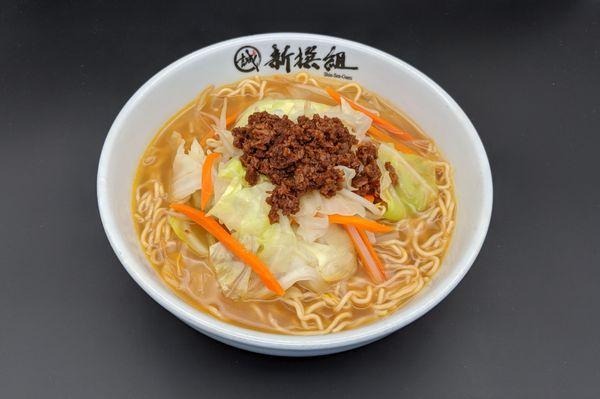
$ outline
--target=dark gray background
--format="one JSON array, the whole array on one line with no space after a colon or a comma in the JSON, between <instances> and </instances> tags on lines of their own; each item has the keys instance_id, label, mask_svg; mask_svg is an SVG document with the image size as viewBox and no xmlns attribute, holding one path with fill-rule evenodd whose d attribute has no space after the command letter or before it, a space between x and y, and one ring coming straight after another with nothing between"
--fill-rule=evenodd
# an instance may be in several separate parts
<instances>
[{"instance_id":1,"label":"dark gray background","mask_svg":"<svg viewBox=\"0 0 600 399\"><path fill-rule=\"evenodd\" d=\"M598 166L600 123L600 2L594 1L532 2L524 1L450 2L398 2L394 5L364 1L323 1L257 2L195 1L188 4L138 2L119 5L96 1L85 6L68 3L4 2L0 7L0 398L219 397L371 397L598 398L600 394L599 244L600 208ZM407 61L434 79L456 99L476 126L489 154L495 186L493 218L487 240L471 271L453 293L427 315L388 338L352 352L314 359L272 358L230 348L193 331L152 301L124 271L108 244L98 217L95 188L97 164L103 140L116 114L132 93L161 68L191 51L230 37L270 31L302 31L336 35L372 45Z\"/></svg>"}]
</instances>

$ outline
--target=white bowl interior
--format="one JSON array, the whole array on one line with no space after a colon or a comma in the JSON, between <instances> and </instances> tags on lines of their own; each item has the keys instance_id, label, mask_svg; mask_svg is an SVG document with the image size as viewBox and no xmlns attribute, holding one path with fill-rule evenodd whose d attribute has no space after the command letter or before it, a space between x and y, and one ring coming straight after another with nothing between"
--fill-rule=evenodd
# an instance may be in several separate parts
<instances>
[{"instance_id":1,"label":"white bowl interior","mask_svg":"<svg viewBox=\"0 0 600 399\"><path fill-rule=\"evenodd\" d=\"M364 344L384 336L414 320L440 301L460 280L474 261L486 234L492 207L492 182L486 154L474 128L457 104L438 86L415 69L391 56L363 45L331 37L290 33L261 35L231 40L200 50L170 65L145 84L128 102L115 121L107 138L100 162L98 178L99 207L106 232L118 257L135 280L156 300L188 324L217 339L246 349L275 354L308 355L335 352ZM241 45L252 45L260 50L264 60L275 42L281 48L288 43L293 48L316 45L325 52L334 44L338 51L345 51L348 65L357 65L359 70L343 71L365 87L390 100L421 126L437 143L454 168L458 208L456 226L451 245L441 268L429 286L410 302L391 316L363 328L326 336L308 337L294 337L256 332L223 323L189 306L164 285L148 263L137 240L130 211L133 179L138 162L144 150L163 123L192 99L208 84L222 85L254 74L238 72L232 61L234 53ZM261 67L259 74L271 74L277 71Z\"/></svg>"}]
</instances>

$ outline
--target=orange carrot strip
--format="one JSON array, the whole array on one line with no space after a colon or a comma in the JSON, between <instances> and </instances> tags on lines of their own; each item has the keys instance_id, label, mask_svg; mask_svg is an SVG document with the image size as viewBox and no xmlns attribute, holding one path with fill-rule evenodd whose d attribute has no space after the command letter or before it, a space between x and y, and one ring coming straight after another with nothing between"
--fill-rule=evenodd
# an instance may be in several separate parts
<instances>
[{"instance_id":1,"label":"orange carrot strip","mask_svg":"<svg viewBox=\"0 0 600 399\"><path fill-rule=\"evenodd\" d=\"M358 232L356 227L349 225L342 225L344 229L345 229L357 252L364 268L371 280L378 284L383 282L385 279L385 275L380 273L379 268L374 261L363 240Z\"/></svg>"},{"instance_id":2,"label":"orange carrot strip","mask_svg":"<svg viewBox=\"0 0 600 399\"><path fill-rule=\"evenodd\" d=\"M341 95L330 87L326 87L325 89L326 91L333 100L339 104L341 104Z\"/></svg>"},{"instance_id":3,"label":"orange carrot strip","mask_svg":"<svg viewBox=\"0 0 600 399\"><path fill-rule=\"evenodd\" d=\"M201 198L200 204L202 210L204 210L213 193L212 174L212 170L214 162L222 155L216 152L208 155L205 160L202 169L202 173Z\"/></svg>"},{"instance_id":4,"label":"orange carrot strip","mask_svg":"<svg viewBox=\"0 0 600 399\"><path fill-rule=\"evenodd\" d=\"M394 140L390 137L372 125L368 130L368 133L375 138L383 142L392 143L398 151L408 154L417 154L414 150L405 145Z\"/></svg>"},{"instance_id":5,"label":"orange carrot strip","mask_svg":"<svg viewBox=\"0 0 600 399\"><path fill-rule=\"evenodd\" d=\"M371 118L373 122L391 132L399 136L405 140L413 140L413 137L408 133L398 128L386 120L376 115L370 111L348 99L344 97L351 107L363 113ZM329 87L324 88L330 96L339 104L341 101L342 96L338 93Z\"/></svg>"},{"instance_id":6,"label":"orange carrot strip","mask_svg":"<svg viewBox=\"0 0 600 399\"><path fill-rule=\"evenodd\" d=\"M328 219L330 223L335 224L351 225L360 228L373 232L377 232L382 233L389 232L393 230L393 228L389 226L381 224L371 220L356 216L348 216L336 214L328 215Z\"/></svg>"},{"instance_id":7,"label":"orange carrot strip","mask_svg":"<svg viewBox=\"0 0 600 399\"><path fill-rule=\"evenodd\" d=\"M277 280L265 264L253 253L249 251L239 242L234 238L213 218L207 215L203 212L185 204L171 204L171 208L187 216L210 233L243 262L252 268L252 269L260 278L266 287L281 297L285 293Z\"/></svg>"},{"instance_id":8,"label":"orange carrot strip","mask_svg":"<svg viewBox=\"0 0 600 399\"><path fill-rule=\"evenodd\" d=\"M375 263L380 272L385 276L385 269L382 263L374 249L366 234L363 229L359 228L356 228L356 229L363 241Z\"/></svg>"},{"instance_id":9,"label":"orange carrot strip","mask_svg":"<svg viewBox=\"0 0 600 399\"><path fill-rule=\"evenodd\" d=\"M238 113L236 112L226 118L226 126L228 126L236 120L238 116Z\"/></svg>"}]
</instances>

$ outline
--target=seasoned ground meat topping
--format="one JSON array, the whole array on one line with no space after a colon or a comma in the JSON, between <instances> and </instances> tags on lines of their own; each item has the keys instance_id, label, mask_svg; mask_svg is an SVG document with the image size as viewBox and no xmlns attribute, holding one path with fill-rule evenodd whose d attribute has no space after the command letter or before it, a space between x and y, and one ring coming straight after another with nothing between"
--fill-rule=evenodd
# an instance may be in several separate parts
<instances>
[{"instance_id":1,"label":"seasoned ground meat topping","mask_svg":"<svg viewBox=\"0 0 600 399\"><path fill-rule=\"evenodd\" d=\"M352 181L352 186L357 189L356 193L363 196L368 195L376 196L379 194L381 173L376 161L377 157L377 149L372 143L360 145L356 151L356 155L363 167L357 170L357 174Z\"/></svg>"},{"instance_id":2,"label":"seasoned ground meat topping","mask_svg":"<svg viewBox=\"0 0 600 399\"><path fill-rule=\"evenodd\" d=\"M377 148L371 143L358 144L357 140L347 129L338 118L315 115L311 118L300 116L296 124L285 116L281 117L264 112L257 112L249 116L247 126L233 129L234 146L243 150L241 161L246 170L246 180L253 185L257 183L261 174L267 176L275 186L266 201L272 206L269 216L271 223L279 221L279 210L285 215L292 215L299 211L301 195L312 190L318 190L324 197L333 197L343 186L343 173L335 166L344 166L356 170L356 175L352 181L357 194L378 197L381 174L376 162Z\"/></svg>"},{"instance_id":3,"label":"seasoned ground meat topping","mask_svg":"<svg viewBox=\"0 0 600 399\"><path fill-rule=\"evenodd\" d=\"M397 186L398 182L398 177L395 169L392 164L388 161L387 163L386 161L384 165L385 169L389 172L390 180L391 178L391 183L393 186Z\"/></svg>"}]
</instances>

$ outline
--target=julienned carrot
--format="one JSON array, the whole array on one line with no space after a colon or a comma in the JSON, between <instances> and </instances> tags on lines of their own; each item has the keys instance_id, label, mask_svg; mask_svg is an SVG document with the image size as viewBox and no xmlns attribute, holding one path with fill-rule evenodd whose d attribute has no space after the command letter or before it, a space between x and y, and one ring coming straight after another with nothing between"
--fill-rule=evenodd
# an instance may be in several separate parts
<instances>
[{"instance_id":1,"label":"julienned carrot","mask_svg":"<svg viewBox=\"0 0 600 399\"><path fill-rule=\"evenodd\" d=\"M393 229L392 227L384 225L368 219L357 216L348 216L336 214L333 214L328 216L329 223L335 224L350 225L369 231L374 232L384 233L392 231Z\"/></svg>"},{"instance_id":2,"label":"julienned carrot","mask_svg":"<svg viewBox=\"0 0 600 399\"><path fill-rule=\"evenodd\" d=\"M366 234L363 229L359 228L356 228L356 229L364 243L367 248L367 249L374 261L377 267L382 274L384 277L385 275L385 269L382 263L374 249Z\"/></svg>"},{"instance_id":3,"label":"julienned carrot","mask_svg":"<svg viewBox=\"0 0 600 399\"><path fill-rule=\"evenodd\" d=\"M172 204L171 208L185 215L191 219L206 230L216 238L228 249L242 261L249 266L260 278L266 287L278 295L283 296L285 293L277 280L265 264L254 254L246 249L241 243L236 240L213 218L207 215L203 212L185 204Z\"/></svg>"},{"instance_id":4,"label":"julienned carrot","mask_svg":"<svg viewBox=\"0 0 600 399\"><path fill-rule=\"evenodd\" d=\"M202 169L201 199L200 203L202 211L204 210L213 193L212 174L212 168L215 161L219 158L221 154L216 152L208 155L205 160Z\"/></svg>"},{"instance_id":5,"label":"julienned carrot","mask_svg":"<svg viewBox=\"0 0 600 399\"><path fill-rule=\"evenodd\" d=\"M368 130L368 133L379 140L385 142L392 143L398 151L408 154L416 154L416 152L407 146L394 140L390 137L372 125Z\"/></svg>"},{"instance_id":6,"label":"julienned carrot","mask_svg":"<svg viewBox=\"0 0 600 399\"><path fill-rule=\"evenodd\" d=\"M413 137L408 133L398 128L386 120L378 116L356 103L344 97L351 107L363 113L371 118L373 122L391 132L399 136L405 140L413 140ZM329 87L324 88L330 96L339 104L341 101L342 96L331 88Z\"/></svg>"},{"instance_id":7,"label":"julienned carrot","mask_svg":"<svg viewBox=\"0 0 600 399\"><path fill-rule=\"evenodd\" d=\"M379 284L385 281L385 275L380 271L379 267L365 243L365 242L359 233L356 227L349 225L343 225L343 226L352 242L358 254L362 264L370 278L376 283Z\"/></svg>"},{"instance_id":8,"label":"julienned carrot","mask_svg":"<svg viewBox=\"0 0 600 399\"><path fill-rule=\"evenodd\" d=\"M237 112L232 114L226 118L226 127L230 125L232 123L237 119L238 114Z\"/></svg>"},{"instance_id":9,"label":"julienned carrot","mask_svg":"<svg viewBox=\"0 0 600 399\"><path fill-rule=\"evenodd\" d=\"M341 103L341 95L337 92L332 89L333 88L327 87L325 89L326 91L329 95L335 101L339 104Z\"/></svg>"}]
</instances>

